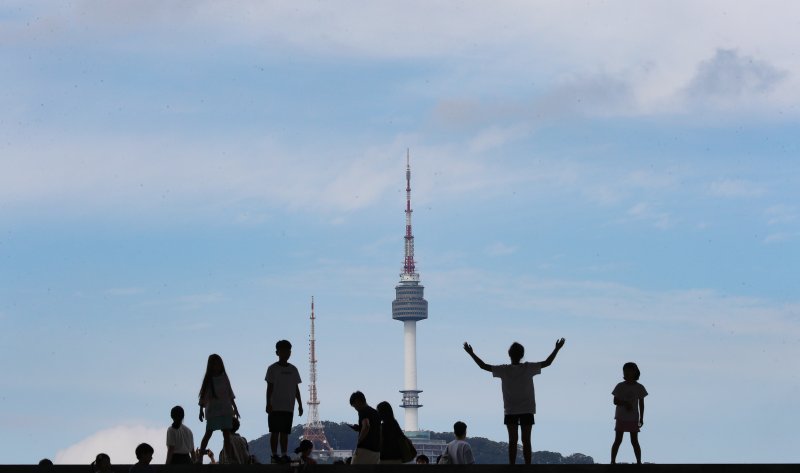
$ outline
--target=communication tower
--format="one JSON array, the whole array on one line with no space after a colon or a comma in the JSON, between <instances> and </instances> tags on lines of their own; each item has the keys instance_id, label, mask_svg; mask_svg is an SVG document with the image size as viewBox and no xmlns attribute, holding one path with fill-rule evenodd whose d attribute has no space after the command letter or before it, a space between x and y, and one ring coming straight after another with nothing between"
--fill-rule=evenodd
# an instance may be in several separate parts
<instances>
[{"instance_id":1,"label":"communication tower","mask_svg":"<svg viewBox=\"0 0 800 473\"><path fill-rule=\"evenodd\" d=\"M410 155L407 150L406 183L406 200L405 217L406 223L403 270L400 276L400 281L396 288L396 298L392 303L392 318L404 322L404 389L400 390L402 394L402 403L400 407L404 408L405 432L418 432L418 409L423 406L419 403L419 395L422 391L417 388L416 339L416 322L428 318L428 303L423 297L424 288L420 283L419 274L415 271L414 248L414 239L411 220L412 212L411 204L410 167Z\"/></svg>"},{"instance_id":2,"label":"communication tower","mask_svg":"<svg viewBox=\"0 0 800 473\"><path fill-rule=\"evenodd\" d=\"M311 326L309 340L309 360L310 364L309 373L309 388L308 413L306 422L303 432L303 438L311 441L314 445L315 451L324 451L332 454L332 449L328 443L323 426L319 418L318 407L320 403L317 394L317 387L316 383L317 375L316 367L317 363L315 348L315 323L314 300L312 295L311 302L311 309L310 320Z\"/></svg>"}]
</instances>

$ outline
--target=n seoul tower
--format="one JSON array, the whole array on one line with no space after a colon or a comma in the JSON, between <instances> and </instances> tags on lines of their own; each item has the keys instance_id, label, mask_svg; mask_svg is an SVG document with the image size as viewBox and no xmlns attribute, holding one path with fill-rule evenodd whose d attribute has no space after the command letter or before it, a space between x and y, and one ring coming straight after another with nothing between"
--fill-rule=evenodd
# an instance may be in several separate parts
<instances>
[{"instance_id":1,"label":"n seoul tower","mask_svg":"<svg viewBox=\"0 0 800 473\"><path fill-rule=\"evenodd\" d=\"M400 391L402 395L402 403L400 407L404 408L405 426L404 431L409 432L418 432L418 408L423 407L419 403L419 395L422 391L417 388L416 353L416 322L428 318L428 303L423 297L424 287L419 284L419 274L415 271L414 250L414 239L412 231L412 220L410 176L410 157L407 150L406 185L406 220L404 264L399 283L396 287L396 298L392 303L392 319L402 321L404 325L404 389Z\"/></svg>"}]
</instances>

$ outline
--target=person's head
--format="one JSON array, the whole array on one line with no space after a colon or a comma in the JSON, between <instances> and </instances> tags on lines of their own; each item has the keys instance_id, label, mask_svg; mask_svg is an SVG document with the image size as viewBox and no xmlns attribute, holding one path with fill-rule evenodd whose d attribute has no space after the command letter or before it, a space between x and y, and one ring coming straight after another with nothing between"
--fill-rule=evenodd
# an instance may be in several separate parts
<instances>
[{"instance_id":1,"label":"person's head","mask_svg":"<svg viewBox=\"0 0 800 473\"><path fill-rule=\"evenodd\" d=\"M206 375L218 376L225 373L225 369L223 361L220 355L216 354L211 354L208 358L207 364Z\"/></svg>"},{"instance_id":2,"label":"person's head","mask_svg":"<svg viewBox=\"0 0 800 473\"><path fill-rule=\"evenodd\" d=\"M515 342L508 348L508 353L510 360L514 363L519 363L524 356L524 348L519 342Z\"/></svg>"},{"instance_id":3,"label":"person's head","mask_svg":"<svg viewBox=\"0 0 800 473\"><path fill-rule=\"evenodd\" d=\"M310 455L313 451L314 447L313 442L307 439L303 439L295 450L295 453L301 455L305 457Z\"/></svg>"},{"instance_id":4,"label":"person's head","mask_svg":"<svg viewBox=\"0 0 800 473\"><path fill-rule=\"evenodd\" d=\"M640 371L636 363L628 362L623 365L623 374L624 380L629 381L638 381L640 377Z\"/></svg>"},{"instance_id":5,"label":"person's head","mask_svg":"<svg viewBox=\"0 0 800 473\"><path fill-rule=\"evenodd\" d=\"M357 392L352 393L350 397L350 405L357 410L366 406L366 399L364 394L359 391L355 391Z\"/></svg>"},{"instance_id":6,"label":"person's head","mask_svg":"<svg viewBox=\"0 0 800 473\"><path fill-rule=\"evenodd\" d=\"M462 439L466 437L467 430L467 426L464 422L460 421L454 422L453 429L456 438L458 439Z\"/></svg>"},{"instance_id":7,"label":"person's head","mask_svg":"<svg viewBox=\"0 0 800 473\"><path fill-rule=\"evenodd\" d=\"M391 420L395 420L392 407L388 402L382 401L375 407L378 413L380 418L382 422L387 422Z\"/></svg>"},{"instance_id":8,"label":"person's head","mask_svg":"<svg viewBox=\"0 0 800 473\"><path fill-rule=\"evenodd\" d=\"M38 464L40 466L54 466L53 462L49 459L48 458L44 458L40 460Z\"/></svg>"},{"instance_id":9,"label":"person's head","mask_svg":"<svg viewBox=\"0 0 800 473\"><path fill-rule=\"evenodd\" d=\"M276 343L276 354L279 358L279 362L286 362L290 358L291 354L292 344L287 340L281 340Z\"/></svg>"},{"instance_id":10,"label":"person's head","mask_svg":"<svg viewBox=\"0 0 800 473\"><path fill-rule=\"evenodd\" d=\"M416 464L429 464L430 462L429 457L423 454L420 454L416 459Z\"/></svg>"},{"instance_id":11,"label":"person's head","mask_svg":"<svg viewBox=\"0 0 800 473\"><path fill-rule=\"evenodd\" d=\"M240 420L236 417L234 416L232 420L232 426L231 431L232 433L236 433L239 429L241 425L240 422Z\"/></svg>"},{"instance_id":12,"label":"person's head","mask_svg":"<svg viewBox=\"0 0 800 473\"><path fill-rule=\"evenodd\" d=\"M181 425L185 416L184 409L180 406L175 406L171 409L170 416L173 421L172 428L178 429Z\"/></svg>"},{"instance_id":13,"label":"person's head","mask_svg":"<svg viewBox=\"0 0 800 473\"><path fill-rule=\"evenodd\" d=\"M154 453L153 447L146 443L141 443L136 447L135 452L136 457L139 463L144 464L150 464Z\"/></svg>"},{"instance_id":14,"label":"person's head","mask_svg":"<svg viewBox=\"0 0 800 473\"><path fill-rule=\"evenodd\" d=\"M110 457L105 453L98 453L96 457L92 464L97 471L107 471L111 466Z\"/></svg>"}]
</instances>

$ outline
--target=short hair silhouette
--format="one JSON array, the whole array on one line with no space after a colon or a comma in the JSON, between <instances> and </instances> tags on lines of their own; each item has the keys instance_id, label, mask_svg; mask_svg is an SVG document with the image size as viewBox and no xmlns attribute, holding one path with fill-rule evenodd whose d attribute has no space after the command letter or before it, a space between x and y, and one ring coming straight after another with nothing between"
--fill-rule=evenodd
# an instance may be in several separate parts
<instances>
[{"instance_id":1,"label":"short hair silhouette","mask_svg":"<svg viewBox=\"0 0 800 473\"><path fill-rule=\"evenodd\" d=\"M143 456L149 454L153 455L154 451L154 450L152 446L146 443L141 443L136 447L135 452L137 459L139 459Z\"/></svg>"},{"instance_id":2,"label":"short hair silhouette","mask_svg":"<svg viewBox=\"0 0 800 473\"><path fill-rule=\"evenodd\" d=\"M518 362L524 357L524 353L525 349L520 343L514 341L508 350L508 354L512 362Z\"/></svg>"},{"instance_id":3,"label":"short hair silhouette","mask_svg":"<svg viewBox=\"0 0 800 473\"><path fill-rule=\"evenodd\" d=\"M287 340L280 340L275 344L276 350L280 350L285 349L291 350L292 346L292 344Z\"/></svg>"},{"instance_id":4,"label":"short hair silhouette","mask_svg":"<svg viewBox=\"0 0 800 473\"><path fill-rule=\"evenodd\" d=\"M458 421L454 423L453 428L454 433L456 437L461 437L466 435L467 430L467 426L464 422L460 421Z\"/></svg>"},{"instance_id":5,"label":"short hair silhouette","mask_svg":"<svg viewBox=\"0 0 800 473\"><path fill-rule=\"evenodd\" d=\"M51 460L47 458L44 458L40 460L38 464L40 466L52 466L54 465L52 461Z\"/></svg>"},{"instance_id":6,"label":"short hair silhouette","mask_svg":"<svg viewBox=\"0 0 800 473\"><path fill-rule=\"evenodd\" d=\"M360 401L366 403L366 399L364 394L360 391L356 391L351 394L350 399L349 401L351 406L358 401Z\"/></svg>"},{"instance_id":7,"label":"short hair silhouette","mask_svg":"<svg viewBox=\"0 0 800 473\"><path fill-rule=\"evenodd\" d=\"M629 372L633 375L632 380L637 381L640 379L641 374L639 369L636 363L632 362L628 362L623 365L623 373Z\"/></svg>"},{"instance_id":8,"label":"short hair silhouette","mask_svg":"<svg viewBox=\"0 0 800 473\"><path fill-rule=\"evenodd\" d=\"M424 454L420 454L416 459L416 463L419 464L428 464L430 463L430 459Z\"/></svg>"}]
</instances>

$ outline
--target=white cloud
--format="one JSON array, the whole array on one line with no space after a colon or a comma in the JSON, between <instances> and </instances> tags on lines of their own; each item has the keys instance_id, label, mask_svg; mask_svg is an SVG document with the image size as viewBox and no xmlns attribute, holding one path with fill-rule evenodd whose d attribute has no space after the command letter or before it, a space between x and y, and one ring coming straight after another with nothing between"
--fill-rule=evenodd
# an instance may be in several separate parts
<instances>
[{"instance_id":1,"label":"white cloud","mask_svg":"<svg viewBox=\"0 0 800 473\"><path fill-rule=\"evenodd\" d=\"M792 223L797 220L797 212L794 207L786 205L773 205L766 209L765 213L768 219L768 225L779 225Z\"/></svg>"},{"instance_id":2,"label":"white cloud","mask_svg":"<svg viewBox=\"0 0 800 473\"><path fill-rule=\"evenodd\" d=\"M647 221L651 222L655 227L663 230L672 227L674 223L673 219L668 212L657 210L653 205L646 202L639 202L628 209L627 214L635 219Z\"/></svg>"},{"instance_id":3,"label":"white cloud","mask_svg":"<svg viewBox=\"0 0 800 473\"><path fill-rule=\"evenodd\" d=\"M162 464L166 456L165 438L166 438L165 428L153 428L140 425L121 425L99 431L81 440L76 443L58 451L55 456L54 463L59 464L90 464L95 458L98 453L105 453L109 455L113 464L136 464L135 447L141 443L149 443L154 449L153 464Z\"/></svg>"},{"instance_id":4,"label":"white cloud","mask_svg":"<svg viewBox=\"0 0 800 473\"><path fill-rule=\"evenodd\" d=\"M512 254L517 251L517 247L507 245L501 242L495 242L487 247L486 251L488 255L493 256L503 256Z\"/></svg>"},{"instance_id":5,"label":"white cloud","mask_svg":"<svg viewBox=\"0 0 800 473\"><path fill-rule=\"evenodd\" d=\"M709 191L712 196L736 198L742 197L756 197L765 193L765 189L756 183L750 181L739 179L720 179L713 182L709 185Z\"/></svg>"}]
</instances>

